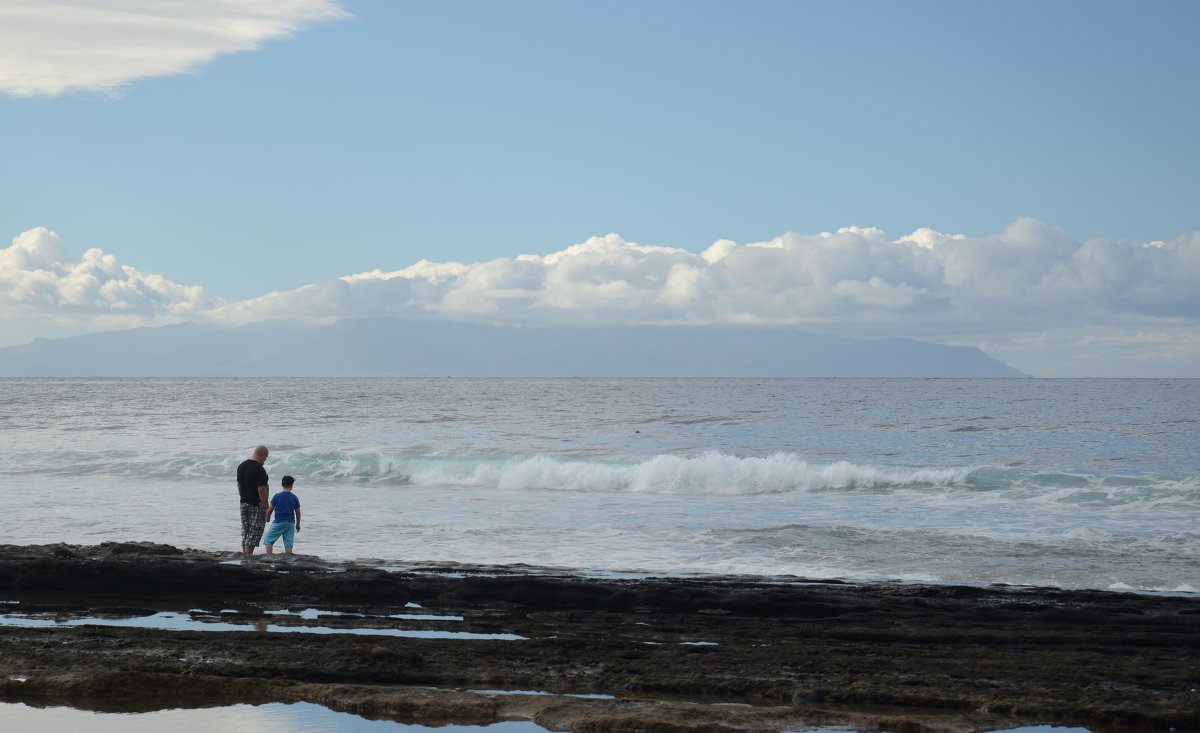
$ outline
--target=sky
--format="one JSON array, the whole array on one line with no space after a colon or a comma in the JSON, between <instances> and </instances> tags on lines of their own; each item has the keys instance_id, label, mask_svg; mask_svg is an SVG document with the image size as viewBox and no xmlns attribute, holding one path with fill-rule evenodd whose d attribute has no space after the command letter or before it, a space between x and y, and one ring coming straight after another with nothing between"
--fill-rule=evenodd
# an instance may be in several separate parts
<instances>
[{"instance_id":1,"label":"sky","mask_svg":"<svg viewBox=\"0 0 1200 733\"><path fill-rule=\"evenodd\" d=\"M655 2L315 0L0 0L0 346L74 334L192 320L234 325L273 317L321 321L374 315L512 324L675 323L791 324L808 331L872 338L899 336L976 347L1033 376L1200 376L1200 43L1200 3L1181 1L868 2L659 0Z\"/></svg>"}]
</instances>

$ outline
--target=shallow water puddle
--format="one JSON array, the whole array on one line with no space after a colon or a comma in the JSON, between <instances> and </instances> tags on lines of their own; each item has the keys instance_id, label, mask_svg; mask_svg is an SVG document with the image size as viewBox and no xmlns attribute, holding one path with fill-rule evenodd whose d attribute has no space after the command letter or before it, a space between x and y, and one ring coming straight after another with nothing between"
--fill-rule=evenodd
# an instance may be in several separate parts
<instances>
[{"instance_id":1,"label":"shallow water puddle","mask_svg":"<svg viewBox=\"0 0 1200 733\"><path fill-rule=\"evenodd\" d=\"M408 613L394 614L378 617L359 613L331 611L312 608L308 608L300 611L294 611L286 609L280 610L268 610L263 612L268 615L276 615L291 616L312 621L323 616L352 619L363 618L384 618L400 620L441 621L463 621L464 617L460 615L448 615ZM190 613L202 614L207 612L200 609L193 609Z\"/></svg>"},{"instance_id":2,"label":"shallow water puddle","mask_svg":"<svg viewBox=\"0 0 1200 733\"><path fill-rule=\"evenodd\" d=\"M294 626L255 622L236 623L195 618L188 614L173 612L161 612L149 616L118 618L86 617L74 618L58 618L20 614L0 614L0 626L31 628L49 628L83 626L87 625L177 631L251 631L299 634L340 634L430 639L487 640L524 640L528 638L514 634L384 628L338 628L326 626ZM390 618L414 618L414 616L398 615ZM274 614L291 614L285 611Z\"/></svg>"},{"instance_id":3,"label":"shallow water puddle","mask_svg":"<svg viewBox=\"0 0 1200 733\"><path fill-rule=\"evenodd\" d=\"M1075 727L1064 727L1048 725L1036 725L985 732L989 733L1093 733L1087 729ZM855 731L840 729L830 729L826 728L810 729L805 728L792 731L787 731L783 733L858 733Z\"/></svg>"},{"instance_id":4,"label":"shallow water puddle","mask_svg":"<svg viewBox=\"0 0 1200 733\"><path fill-rule=\"evenodd\" d=\"M483 726L448 725L433 727L367 719L308 703L274 703L254 706L244 704L218 708L178 709L141 713L105 713L62 707L38 708L19 703L0 703L0 731L87 731L91 733L191 733L207 733L214 731L268 733L436 733L544 733L547 729L528 721L512 721Z\"/></svg>"},{"instance_id":5,"label":"shallow water puddle","mask_svg":"<svg viewBox=\"0 0 1200 733\"><path fill-rule=\"evenodd\" d=\"M537 690L514 690L481 689L467 691L480 694L499 695L507 695L516 696L520 695L537 696L552 696L569 697L583 699L616 700L617 698L612 695L596 693L560 693Z\"/></svg>"}]
</instances>

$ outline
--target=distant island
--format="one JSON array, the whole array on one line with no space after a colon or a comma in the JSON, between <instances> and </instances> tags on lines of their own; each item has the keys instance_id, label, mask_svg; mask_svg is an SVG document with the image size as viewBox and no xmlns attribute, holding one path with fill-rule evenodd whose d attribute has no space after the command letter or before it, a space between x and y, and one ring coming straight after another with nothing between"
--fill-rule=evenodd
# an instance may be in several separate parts
<instances>
[{"instance_id":1,"label":"distant island","mask_svg":"<svg viewBox=\"0 0 1200 733\"><path fill-rule=\"evenodd\" d=\"M787 327L745 326L574 326L521 327L379 318L345 319L325 326L275 320L236 327L192 323L100 333L57 339L37 339L29 344L0 348L0 376L53 377L371 376L440 377L1027 377L974 347L950 346L899 338L869 340L814 334Z\"/></svg>"}]
</instances>

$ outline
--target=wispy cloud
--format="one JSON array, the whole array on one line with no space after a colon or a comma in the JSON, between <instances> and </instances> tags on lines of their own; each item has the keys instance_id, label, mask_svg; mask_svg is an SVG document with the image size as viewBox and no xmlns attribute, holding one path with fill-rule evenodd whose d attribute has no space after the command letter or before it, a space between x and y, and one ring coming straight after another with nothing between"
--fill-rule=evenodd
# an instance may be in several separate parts
<instances>
[{"instance_id":1,"label":"wispy cloud","mask_svg":"<svg viewBox=\"0 0 1200 733\"><path fill-rule=\"evenodd\" d=\"M57 95L70 91L111 92L134 80L188 72L222 54L256 50L266 41L286 36L309 24L349 16L336 0L189 0L185 2L164 2L160 0L10 0L0 4L0 93L18 96Z\"/></svg>"}]
</instances>

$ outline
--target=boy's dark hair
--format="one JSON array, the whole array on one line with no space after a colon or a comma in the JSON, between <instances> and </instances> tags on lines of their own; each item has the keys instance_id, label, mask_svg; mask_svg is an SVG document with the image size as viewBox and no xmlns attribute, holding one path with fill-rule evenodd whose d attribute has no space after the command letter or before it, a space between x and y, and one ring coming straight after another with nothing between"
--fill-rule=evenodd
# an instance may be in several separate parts
<instances>
[{"instance_id":1,"label":"boy's dark hair","mask_svg":"<svg viewBox=\"0 0 1200 733\"><path fill-rule=\"evenodd\" d=\"M291 475L285 475L281 481L282 486L292 486L295 480Z\"/></svg>"}]
</instances>

